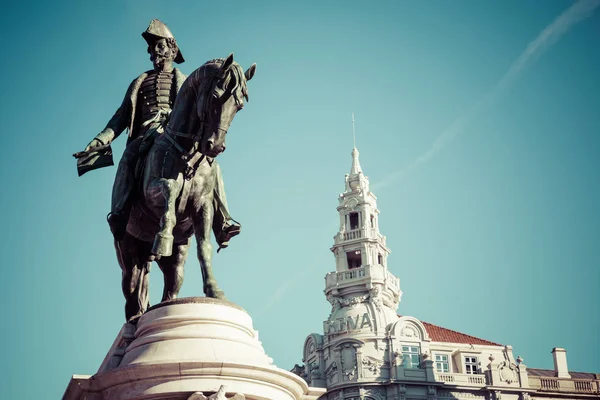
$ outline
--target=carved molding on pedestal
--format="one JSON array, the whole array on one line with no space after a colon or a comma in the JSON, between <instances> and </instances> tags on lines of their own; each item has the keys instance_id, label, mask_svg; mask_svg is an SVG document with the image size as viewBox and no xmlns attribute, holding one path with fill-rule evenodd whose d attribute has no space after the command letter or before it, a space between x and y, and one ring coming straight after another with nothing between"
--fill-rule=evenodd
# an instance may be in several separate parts
<instances>
[{"instance_id":1,"label":"carved molding on pedestal","mask_svg":"<svg viewBox=\"0 0 600 400\"><path fill-rule=\"evenodd\" d=\"M246 399L245 395L239 393L229 397L225 396L225 386L223 385L219 388L218 392L211 395L207 397L201 392L197 392L191 395L187 400L244 400Z\"/></svg>"}]
</instances>

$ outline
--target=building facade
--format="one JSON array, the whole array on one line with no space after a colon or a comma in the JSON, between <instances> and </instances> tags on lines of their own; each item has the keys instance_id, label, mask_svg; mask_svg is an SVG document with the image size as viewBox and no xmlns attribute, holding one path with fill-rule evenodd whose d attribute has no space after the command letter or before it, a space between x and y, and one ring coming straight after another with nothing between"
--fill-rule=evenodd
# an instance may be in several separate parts
<instances>
[{"instance_id":1,"label":"building facade","mask_svg":"<svg viewBox=\"0 0 600 400\"><path fill-rule=\"evenodd\" d=\"M375 400L436 399L507 400L600 398L600 374L568 372L566 350L558 348L553 349L555 370L529 369L520 357L515 358L511 346L492 342L421 321L415 317L398 315L396 311L402 296L399 279L389 271L387 261L390 251L387 246L385 237L379 231L379 213L376 196L370 191L369 181L360 168L358 149L353 148L351 172L345 178L345 190L339 197L338 211L340 219L340 227L331 250L335 257L335 271L326 274L325 296L331 305L331 313L324 322L323 333L311 333L304 342L303 366L296 366L292 371L303 377L310 386L328 389L322 400Z\"/></svg>"}]
</instances>

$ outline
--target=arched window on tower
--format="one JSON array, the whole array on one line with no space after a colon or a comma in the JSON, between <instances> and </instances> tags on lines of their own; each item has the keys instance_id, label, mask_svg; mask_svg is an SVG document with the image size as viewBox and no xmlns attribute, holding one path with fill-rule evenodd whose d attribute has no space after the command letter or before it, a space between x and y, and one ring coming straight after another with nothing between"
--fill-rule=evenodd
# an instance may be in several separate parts
<instances>
[{"instance_id":1,"label":"arched window on tower","mask_svg":"<svg viewBox=\"0 0 600 400\"><path fill-rule=\"evenodd\" d=\"M361 250L353 250L346 253L347 257L347 261L348 269L360 268L362 264L362 259Z\"/></svg>"},{"instance_id":2,"label":"arched window on tower","mask_svg":"<svg viewBox=\"0 0 600 400\"><path fill-rule=\"evenodd\" d=\"M349 214L349 220L350 230L354 230L359 228L359 213L357 212L353 212Z\"/></svg>"}]
</instances>

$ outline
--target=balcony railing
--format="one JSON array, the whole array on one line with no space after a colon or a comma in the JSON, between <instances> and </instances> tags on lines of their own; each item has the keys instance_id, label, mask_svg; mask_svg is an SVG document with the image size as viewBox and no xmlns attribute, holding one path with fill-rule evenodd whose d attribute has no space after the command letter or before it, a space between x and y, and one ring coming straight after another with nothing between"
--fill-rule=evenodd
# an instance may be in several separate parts
<instances>
[{"instance_id":1,"label":"balcony railing","mask_svg":"<svg viewBox=\"0 0 600 400\"><path fill-rule=\"evenodd\" d=\"M573 379L553 377L541 377L529 376L529 383L530 387L541 391L558 392L585 393L599 393L598 381L592 380Z\"/></svg>"},{"instance_id":2,"label":"balcony railing","mask_svg":"<svg viewBox=\"0 0 600 400\"><path fill-rule=\"evenodd\" d=\"M372 266L367 265L341 272L331 272L326 275L326 287L337 286L344 286L358 283L358 282L367 278L374 282L378 282L382 283L387 282L387 286L393 288L397 291L399 287L399 279L393 275L383 267L378 265Z\"/></svg>"},{"instance_id":3,"label":"balcony railing","mask_svg":"<svg viewBox=\"0 0 600 400\"><path fill-rule=\"evenodd\" d=\"M335 236L335 243L337 244L342 242L360 239L365 238L376 239L381 241L385 247L386 243L386 239L385 236L381 235L377 229L373 228L363 228L346 231L347 232L342 232Z\"/></svg>"},{"instance_id":4,"label":"balcony railing","mask_svg":"<svg viewBox=\"0 0 600 400\"><path fill-rule=\"evenodd\" d=\"M473 386L482 386L486 385L485 375L475 374L444 373L436 373L435 376L436 381L440 381L451 384Z\"/></svg>"},{"instance_id":5,"label":"balcony railing","mask_svg":"<svg viewBox=\"0 0 600 400\"><path fill-rule=\"evenodd\" d=\"M353 230L351 231L345 232L341 235L343 235L343 240L346 241L350 240L359 239L363 237L364 235L364 230Z\"/></svg>"}]
</instances>

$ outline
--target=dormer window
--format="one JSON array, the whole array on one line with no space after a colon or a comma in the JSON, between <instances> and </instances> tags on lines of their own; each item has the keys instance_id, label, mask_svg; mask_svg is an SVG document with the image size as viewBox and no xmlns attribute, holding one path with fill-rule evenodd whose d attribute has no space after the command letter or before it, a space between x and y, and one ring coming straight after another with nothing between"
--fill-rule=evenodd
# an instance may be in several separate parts
<instances>
[{"instance_id":1,"label":"dormer window","mask_svg":"<svg viewBox=\"0 0 600 400\"><path fill-rule=\"evenodd\" d=\"M466 356L464 357L465 367L465 373L468 374L478 374L478 362L477 357L473 356Z\"/></svg>"},{"instance_id":2,"label":"dormer window","mask_svg":"<svg viewBox=\"0 0 600 400\"><path fill-rule=\"evenodd\" d=\"M440 373L448 373L449 371L449 358L447 354L436 354L435 357L435 361L436 371Z\"/></svg>"},{"instance_id":3,"label":"dormer window","mask_svg":"<svg viewBox=\"0 0 600 400\"><path fill-rule=\"evenodd\" d=\"M361 251L359 250L354 250L346 253L347 255L347 264L349 269L360 268L362 264L362 260Z\"/></svg>"},{"instance_id":4,"label":"dormer window","mask_svg":"<svg viewBox=\"0 0 600 400\"><path fill-rule=\"evenodd\" d=\"M357 212L353 212L349 214L350 230L354 230L359 228L359 213Z\"/></svg>"}]
</instances>

